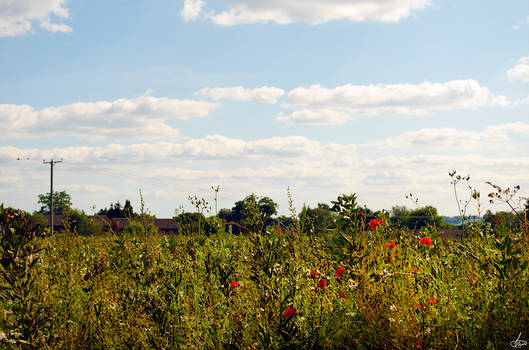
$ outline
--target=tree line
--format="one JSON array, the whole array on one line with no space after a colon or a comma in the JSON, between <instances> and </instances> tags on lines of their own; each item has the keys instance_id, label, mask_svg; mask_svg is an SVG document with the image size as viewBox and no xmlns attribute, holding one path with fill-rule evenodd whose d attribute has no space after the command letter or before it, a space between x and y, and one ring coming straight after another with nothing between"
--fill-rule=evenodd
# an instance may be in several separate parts
<instances>
[{"instance_id":1,"label":"tree line","mask_svg":"<svg viewBox=\"0 0 529 350\"><path fill-rule=\"evenodd\" d=\"M367 223L374 218L384 218L394 225L411 229L419 229L429 226L439 229L459 229L462 225L453 225L443 221L443 217L438 214L438 210L430 205L413 209L403 206L393 206L390 211L373 211L366 207L360 207L356 202L356 195L342 195L330 204L320 203L314 208L304 205L298 214L289 216L283 215L277 215L278 204L267 196L260 197L250 194L243 199L235 202L232 208L221 208L216 215L206 217L203 212L206 204L205 200L199 201L196 197L194 204L198 204L196 212L176 212L173 218L185 232L202 232L209 234L219 230L229 230L236 235L247 232L248 219L251 209L261 222L263 231L268 225L283 230L298 224L298 229L307 234L321 234L339 228L340 218L349 215L356 215L359 222ZM71 208L72 204L71 197L66 191L54 192L54 211L56 215L68 215L70 223L77 232L84 235L99 234L102 229L101 223L92 219L82 210ZM110 219L118 217L133 218L138 218L142 215L135 211L128 198L123 205L119 200L98 211L96 215L103 215ZM505 211L499 211L493 214L489 209L482 219L484 223L496 227L511 229L517 225L518 219L514 213ZM33 221L44 229L48 224L46 216L49 212L49 193L38 195L38 202L40 209L32 214ZM525 210L529 209L529 198L525 204Z\"/></svg>"}]
</instances>

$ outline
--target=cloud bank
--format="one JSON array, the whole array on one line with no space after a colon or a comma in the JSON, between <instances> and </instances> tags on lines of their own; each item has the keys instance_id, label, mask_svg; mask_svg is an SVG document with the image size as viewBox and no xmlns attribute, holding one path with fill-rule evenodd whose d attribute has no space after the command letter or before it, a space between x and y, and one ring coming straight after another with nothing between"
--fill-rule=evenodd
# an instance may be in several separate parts
<instances>
[{"instance_id":1,"label":"cloud bank","mask_svg":"<svg viewBox=\"0 0 529 350\"><path fill-rule=\"evenodd\" d=\"M215 100L230 99L240 101L255 101L270 104L274 104L286 92L282 89L274 87L265 86L258 88L251 89L240 86L233 87L204 88L194 94L196 95Z\"/></svg>"},{"instance_id":2,"label":"cloud bank","mask_svg":"<svg viewBox=\"0 0 529 350\"><path fill-rule=\"evenodd\" d=\"M179 135L179 131L166 124L166 120L173 119L186 120L192 118L207 116L210 111L218 106L214 102L187 100L181 100L148 96L142 96L135 98L124 98L113 101L81 102L36 110L27 105L14 105L6 104L0 105L0 124L4 126L3 133L6 138L27 137L73 136L91 140L114 139L164 139L173 138Z\"/></svg>"},{"instance_id":3,"label":"cloud bank","mask_svg":"<svg viewBox=\"0 0 529 350\"><path fill-rule=\"evenodd\" d=\"M245 24L270 22L280 24L287 24L300 22L315 25L329 22L335 20L345 20L353 22L362 22L371 21L395 23L410 16L415 11L423 10L430 4L430 0L291 0L287 1L277 0L262 1L258 0L226 0L228 9L219 13L212 11L203 12L204 4L202 0L186 0L181 14L184 20L195 20L200 14L209 18L218 26L232 26Z\"/></svg>"},{"instance_id":4,"label":"cloud bank","mask_svg":"<svg viewBox=\"0 0 529 350\"><path fill-rule=\"evenodd\" d=\"M71 27L65 24L51 23L51 17L54 16L63 19L69 19L69 10L64 6L65 0L20 0L12 1L0 1L0 37L9 37L22 35L32 31L32 22L40 22L40 27L52 32L59 32L68 33L72 31Z\"/></svg>"},{"instance_id":5,"label":"cloud bank","mask_svg":"<svg viewBox=\"0 0 529 350\"><path fill-rule=\"evenodd\" d=\"M425 115L432 112L462 109L473 109L490 106L505 106L511 104L505 96L491 94L488 88L480 86L476 80L456 80L443 83L436 83L426 82L419 84L356 85L348 84L331 89L325 88L318 84L308 87L299 87L292 90L287 94L284 106L297 109L290 114L280 113L277 118L278 120L296 124L315 124L319 125L332 124L342 124L357 116L398 115Z\"/></svg>"}]
</instances>

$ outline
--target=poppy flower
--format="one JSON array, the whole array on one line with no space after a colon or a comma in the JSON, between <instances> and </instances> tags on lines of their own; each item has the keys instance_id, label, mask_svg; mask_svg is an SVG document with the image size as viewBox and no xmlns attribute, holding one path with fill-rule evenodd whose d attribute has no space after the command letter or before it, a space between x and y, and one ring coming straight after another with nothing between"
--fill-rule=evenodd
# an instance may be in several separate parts
<instances>
[{"instance_id":1,"label":"poppy flower","mask_svg":"<svg viewBox=\"0 0 529 350\"><path fill-rule=\"evenodd\" d=\"M421 345L416 345L416 347L417 349L421 349L422 348Z\"/></svg>"},{"instance_id":2,"label":"poppy flower","mask_svg":"<svg viewBox=\"0 0 529 350\"><path fill-rule=\"evenodd\" d=\"M345 298L345 293L346 292L342 291L338 293L338 296L341 298Z\"/></svg>"},{"instance_id":3,"label":"poppy flower","mask_svg":"<svg viewBox=\"0 0 529 350\"><path fill-rule=\"evenodd\" d=\"M295 310L293 308L289 307L288 307L283 314L283 316L285 319L289 319L291 316L295 314Z\"/></svg>"},{"instance_id":4,"label":"poppy flower","mask_svg":"<svg viewBox=\"0 0 529 350\"><path fill-rule=\"evenodd\" d=\"M422 308L423 306L420 302L418 305L418 308Z\"/></svg>"},{"instance_id":5,"label":"poppy flower","mask_svg":"<svg viewBox=\"0 0 529 350\"><path fill-rule=\"evenodd\" d=\"M412 269L412 273L414 273L418 272L418 269L414 268Z\"/></svg>"},{"instance_id":6,"label":"poppy flower","mask_svg":"<svg viewBox=\"0 0 529 350\"><path fill-rule=\"evenodd\" d=\"M345 268L341 267L336 270L335 274L337 278L341 278L343 275L345 271Z\"/></svg>"},{"instance_id":7,"label":"poppy flower","mask_svg":"<svg viewBox=\"0 0 529 350\"><path fill-rule=\"evenodd\" d=\"M430 246L434 246L433 245L432 241L430 237L424 237L420 239L420 243L423 244Z\"/></svg>"},{"instance_id":8,"label":"poppy flower","mask_svg":"<svg viewBox=\"0 0 529 350\"><path fill-rule=\"evenodd\" d=\"M232 282L230 285L230 289L233 290L237 287L240 286L240 283L236 281Z\"/></svg>"},{"instance_id":9,"label":"poppy flower","mask_svg":"<svg viewBox=\"0 0 529 350\"><path fill-rule=\"evenodd\" d=\"M317 287L321 289L323 289L325 286L326 288L327 282L325 279L323 279L318 283Z\"/></svg>"},{"instance_id":10,"label":"poppy flower","mask_svg":"<svg viewBox=\"0 0 529 350\"><path fill-rule=\"evenodd\" d=\"M373 219L369 222L370 228L371 230L375 230L378 226L382 224L384 222L380 219Z\"/></svg>"},{"instance_id":11,"label":"poppy flower","mask_svg":"<svg viewBox=\"0 0 529 350\"><path fill-rule=\"evenodd\" d=\"M359 215L363 217L364 215L364 213L363 212L359 212Z\"/></svg>"},{"instance_id":12,"label":"poppy flower","mask_svg":"<svg viewBox=\"0 0 529 350\"><path fill-rule=\"evenodd\" d=\"M171 254L175 254L177 250L177 248L173 248L175 249L171 252Z\"/></svg>"},{"instance_id":13,"label":"poppy flower","mask_svg":"<svg viewBox=\"0 0 529 350\"><path fill-rule=\"evenodd\" d=\"M307 277L312 278L313 278L317 277L318 273L317 270L311 270L310 275Z\"/></svg>"},{"instance_id":14,"label":"poppy flower","mask_svg":"<svg viewBox=\"0 0 529 350\"><path fill-rule=\"evenodd\" d=\"M435 302L435 297L432 297L428 302L428 304L433 305L433 304L437 304L436 300Z\"/></svg>"},{"instance_id":15,"label":"poppy flower","mask_svg":"<svg viewBox=\"0 0 529 350\"><path fill-rule=\"evenodd\" d=\"M392 248L396 248L395 241L392 242L385 245L385 246L390 249Z\"/></svg>"}]
</instances>

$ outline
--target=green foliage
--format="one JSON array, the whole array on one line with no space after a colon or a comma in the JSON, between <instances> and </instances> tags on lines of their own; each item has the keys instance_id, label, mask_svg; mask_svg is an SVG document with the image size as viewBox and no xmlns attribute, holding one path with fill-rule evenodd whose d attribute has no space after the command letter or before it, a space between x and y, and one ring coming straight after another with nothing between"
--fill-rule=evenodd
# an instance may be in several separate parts
<instances>
[{"instance_id":1,"label":"green foliage","mask_svg":"<svg viewBox=\"0 0 529 350\"><path fill-rule=\"evenodd\" d=\"M349 195L343 194L337 197L337 201L332 201L333 207L330 209L338 214L337 227L343 232L351 235L358 232L362 223L360 214L361 210L356 201L356 195L354 193Z\"/></svg>"},{"instance_id":2,"label":"green foliage","mask_svg":"<svg viewBox=\"0 0 529 350\"><path fill-rule=\"evenodd\" d=\"M76 209L69 209L70 229L81 235L99 235L102 231L102 225L98 222L87 216L83 211Z\"/></svg>"},{"instance_id":3,"label":"green foliage","mask_svg":"<svg viewBox=\"0 0 529 350\"><path fill-rule=\"evenodd\" d=\"M198 234L200 229L200 223L204 223L206 220L205 216L201 213L196 213L184 212L172 218L177 222L180 232L186 235Z\"/></svg>"},{"instance_id":4,"label":"green foliage","mask_svg":"<svg viewBox=\"0 0 529 350\"><path fill-rule=\"evenodd\" d=\"M137 220L130 220L128 225L123 230L124 234L129 234L135 236L144 236L152 233L151 231L156 229L157 228L153 225L148 225L150 224L144 225L141 221Z\"/></svg>"},{"instance_id":5,"label":"green foliage","mask_svg":"<svg viewBox=\"0 0 529 350\"><path fill-rule=\"evenodd\" d=\"M123 208L118 200L116 203L111 203L109 209L106 208L99 210L98 215L104 215L110 218L119 217L123 217L130 218L139 217L139 214L135 213L133 208L130 202L130 200L126 200Z\"/></svg>"},{"instance_id":6,"label":"green foliage","mask_svg":"<svg viewBox=\"0 0 529 350\"><path fill-rule=\"evenodd\" d=\"M413 210L409 209L405 206L394 206L391 211L391 221L396 224L398 224L411 229L419 229L426 227L441 228L445 226L442 217L438 215L437 209L432 206L421 207Z\"/></svg>"},{"instance_id":7,"label":"green foliage","mask_svg":"<svg viewBox=\"0 0 529 350\"><path fill-rule=\"evenodd\" d=\"M483 217L484 222L490 224L492 230L498 234L504 233L515 229L520 227L520 223L517 215L512 212L500 211L493 213L489 210L488 210Z\"/></svg>"},{"instance_id":8,"label":"green foliage","mask_svg":"<svg viewBox=\"0 0 529 350\"><path fill-rule=\"evenodd\" d=\"M228 224L232 224L232 230L234 234L239 234L243 232L247 229L246 224L251 221L259 220L261 221L260 225L264 231L264 228L269 225L274 225L275 221L272 217L277 214L277 205L273 200L268 197L258 197L253 194L246 196L243 200L235 202L233 209L221 209L218 214L218 217L224 220ZM250 218L248 217L249 213L255 217Z\"/></svg>"},{"instance_id":9,"label":"green foliage","mask_svg":"<svg viewBox=\"0 0 529 350\"><path fill-rule=\"evenodd\" d=\"M54 209L54 213L57 215L63 215L66 207L71 207L71 196L65 191L58 192L54 191L53 195ZM38 194L38 204L41 206L38 212L42 214L50 214L50 194L49 192L45 194Z\"/></svg>"},{"instance_id":10,"label":"green foliage","mask_svg":"<svg viewBox=\"0 0 529 350\"><path fill-rule=\"evenodd\" d=\"M38 233L42 234L43 233L48 229L49 225L49 219L43 214L38 212L34 212L31 216L30 220L32 225L34 226Z\"/></svg>"},{"instance_id":11,"label":"green foliage","mask_svg":"<svg viewBox=\"0 0 529 350\"><path fill-rule=\"evenodd\" d=\"M47 319L51 308L40 303L37 276L38 264L41 257L42 249L36 241L36 229L31 222L29 216L22 211L9 208L5 208L1 204L0 209L0 269L2 276L0 286L0 297L3 309L3 316L0 322L1 341L6 347L8 343L14 346L28 348L43 345L45 333L50 326Z\"/></svg>"},{"instance_id":12,"label":"green foliage","mask_svg":"<svg viewBox=\"0 0 529 350\"><path fill-rule=\"evenodd\" d=\"M336 215L327 204L322 203L318 203L317 208L306 208L306 214L309 218L314 228L314 232L319 233L326 233L332 230L336 229ZM301 213L300 215L300 222L301 220Z\"/></svg>"}]
</instances>

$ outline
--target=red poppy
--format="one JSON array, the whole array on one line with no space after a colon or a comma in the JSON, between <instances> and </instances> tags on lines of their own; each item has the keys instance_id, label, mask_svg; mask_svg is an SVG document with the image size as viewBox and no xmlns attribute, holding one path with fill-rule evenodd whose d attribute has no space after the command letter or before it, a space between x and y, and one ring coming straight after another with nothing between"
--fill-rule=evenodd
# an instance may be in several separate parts
<instances>
[{"instance_id":1,"label":"red poppy","mask_svg":"<svg viewBox=\"0 0 529 350\"><path fill-rule=\"evenodd\" d=\"M361 216L364 216L364 213L363 212L359 212L360 217Z\"/></svg>"},{"instance_id":2,"label":"red poppy","mask_svg":"<svg viewBox=\"0 0 529 350\"><path fill-rule=\"evenodd\" d=\"M240 284L240 283L236 281L232 282L230 285L230 289L232 290L241 285Z\"/></svg>"},{"instance_id":3,"label":"red poppy","mask_svg":"<svg viewBox=\"0 0 529 350\"><path fill-rule=\"evenodd\" d=\"M418 308L422 308L423 305L420 303L418 304Z\"/></svg>"},{"instance_id":4,"label":"red poppy","mask_svg":"<svg viewBox=\"0 0 529 350\"><path fill-rule=\"evenodd\" d=\"M418 269L414 268L412 269L412 273L414 273L418 272Z\"/></svg>"},{"instance_id":5,"label":"red poppy","mask_svg":"<svg viewBox=\"0 0 529 350\"><path fill-rule=\"evenodd\" d=\"M396 252L395 255L396 256L400 256L400 253Z\"/></svg>"},{"instance_id":6,"label":"red poppy","mask_svg":"<svg viewBox=\"0 0 529 350\"><path fill-rule=\"evenodd\" d=\"M341 298L345 298L345 293L346 292L342 291L338 293L338 296Z\"/></svg>"},{"instance_id":7,"label":"red poppy","mask_svg":"<svg viewBox=\"0 0 529 350\"><path fill-rule=\"evenodd\" d=\"M341 278L345 272L345 268L341 267L336 270L335 274L337 278Z\"/></svg>"},{"instance_id":8,"label":"red poppy","mask_svg":"<svg viewBox=\"0 0 529 350\"><path fill-rule=\"evenodd\" d=\"M313 278L317 277L318 273L317 270L311 270L310 275L307 277Z\"/></svg>"},{"instance_id":9,"label":"red poppy","mask_svg":"<svg viewBox=\"0 0 529 350\"><path fill-rule=\"evenodd\" d=\"M285 311L283 315L283 316L285 319L289 319L291 316L295 314L295 310L293 308L289 307L285 310Z\"/></svg>"},{"instance_id":10,"label":"red poppy","mask_svg":"<svg viewBox=\"0 0 529 350\"><path fill-rule=\"evenodd\" d=\"M434 246L433 245L432 241L430 237L424 237L420 239L420 243L423 244L430 246Z\"/></svg>"},{"instance_id":11,"label":"red poppy","mask_svg":"<svg viewBox=\"0 0 529 350\"><path fill-rule=\"evenodd\" d=\"M321 289L323 289L325 286L326 288L327 282L325 279L323 279L318 283L317 287Z\"/></svg>"},{"instance_id":12,"label":"red poppy","mask_svg":"<svg viewBox=\"0 0 529 350\"><path fill-rule=\"evenodd\" d=\"M175 254L177 250L177 248L173 248L175 249L171 252L171 254Z\"/></svg>"},{"instance_id":13,"label":"red poppy","mask_svg":"<svg viewBox=\"0 0 529 350\"><path fill-rule=\"evenodd\" d=\"M382 224L384 222L380 219L373 219L369 222L370 228L371 230L375 230L378 226Z\"/></svg>"},{"instance_id":14,"label":"red poppy","mask_svg":"<svg viewBox=\"0 0 529 350\"><path fill-rule=\"evenodd\" d=\"M433 304L437 304L436 300L435 302L435 297L432 297L428 302L428 304L433 305Z\"/></svg>"},{"instance_id":15,"label":"red poppy","mask_svg":"<svg viewBox=\"0 0 529 350\"><path fill-rule=\"evenodd\" d=\"M391 249L392 248L396 248L395 241L392 242L385 245L386 247Z\"/></svg>"},{"instance_id":16,"label":"red poppy","mask_svg":"<svg viewBox=\"0 0 529 350\"><path fill-rule=\"evenodd\" d=\"M422 348L421 345L416 345L416 347L417 349L421 349Z\"/></svg>"}]
</instances>

